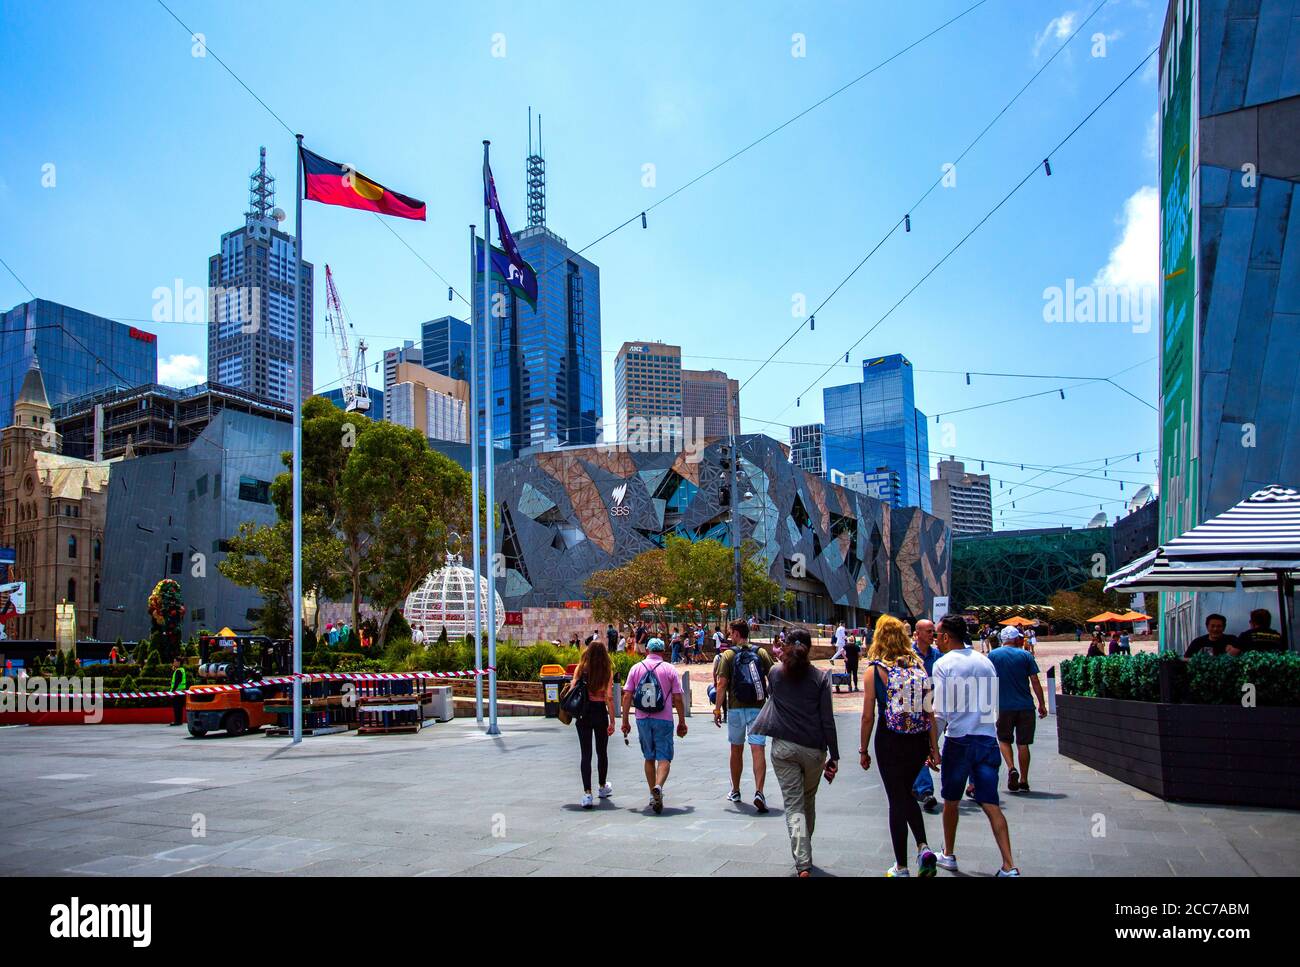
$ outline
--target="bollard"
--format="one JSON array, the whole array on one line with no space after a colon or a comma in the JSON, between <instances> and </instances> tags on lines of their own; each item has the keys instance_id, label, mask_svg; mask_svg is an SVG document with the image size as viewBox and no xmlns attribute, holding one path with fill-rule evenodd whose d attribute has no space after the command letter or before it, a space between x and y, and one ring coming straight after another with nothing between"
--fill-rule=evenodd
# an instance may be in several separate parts
<instances>
[{"instance_id":1,"label":"bollard","mask_svg":"<svg viewBox=\"0 0 1300 967\"><path fill-rule=\"evenodd\" d=\"M1055 715L1057 711L1056 706L1057 702L1056 681L1056 666L1051 666L1047 672L1047 696L1049 713Z\"/></svg>"},{"instance_id":2,"label":"bollard","mask_svg":"<svg viewBox=\"0 0 1300 967\"><path fill-rule=\"evenodd\" d=\"M683 694L683 700L686 717L692 717L692 712L691 707L692 703L692 699L690 675L690 670L685 670L681 676L681 682Z\"/></svg>"},{"instance_id":3,"label":"bollard","mask_svg":"<svg viewBox=\"0 0 1300 967\"><path fill-rule=\"evenodd\" d=\"M616 681L612 684L613 691L612 695L616 717L621 716L621 684Z\"/></svg>"}]
</instances>

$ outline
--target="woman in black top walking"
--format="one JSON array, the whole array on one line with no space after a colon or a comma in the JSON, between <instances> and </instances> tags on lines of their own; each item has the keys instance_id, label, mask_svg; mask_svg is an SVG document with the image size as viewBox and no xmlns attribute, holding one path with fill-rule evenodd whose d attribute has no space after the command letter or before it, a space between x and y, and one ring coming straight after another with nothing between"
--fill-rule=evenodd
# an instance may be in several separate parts
<instances>
[{"instance_id":1,"label":"woman in black top walking","mask_svg":"<svg viewBox=\"0 0 1300 967\"><path fill-rule=\"evenodd\" d=\"M846 673L849 677L851 692L859 691L858 671L861 651L861 644L855 636L851 634L845 647L845 657Z\"/></svg>"},{"instance_id":2,"label":"woman in black top walking","mask_svg":"<svg viewBox=\"0 0 1300 967\"><path fill-rule=\"evenodd\" d=\"M771 736L773 740L771 759L781 790L791 848L798 876L809 877L812 864L811 839L815 824L815 800L821 779L831 782L837 773L839 754L828 675L810 664L811 640L807 632L800 629L789 633L779 662L768 672L768 699L751 728L752 734Z\"/></svg>"},{"instance_id":3,"label":"woman in black top walking","mask_svg":"<svg viewBox=\"0 0 1300 967\"><path fill-rule=\"evenodd\" d=\"M573 719L581 749L580 770L584 791L582 807L589 810L594 804L591 777L592 755L594 742L600 785L598 792L600 798L605 799L612 795L612 785L607 781L608 765L608 738L613 735L615 714L612 693L612 665L607 648L601 641L595 640L588 645L574 670L572 681L575 685L585 677L588 696L585 710Z\"/></svg>"}]
</instances>

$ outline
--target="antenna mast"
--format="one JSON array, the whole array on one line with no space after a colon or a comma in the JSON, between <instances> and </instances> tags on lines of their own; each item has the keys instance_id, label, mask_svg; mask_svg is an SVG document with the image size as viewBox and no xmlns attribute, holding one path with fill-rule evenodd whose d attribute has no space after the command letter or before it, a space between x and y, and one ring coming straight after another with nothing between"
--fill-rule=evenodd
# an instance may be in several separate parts
<instances>
[{"instance_id":1,"label":"antenna mast","mask_svg":"<svg viewBox=\"0 0 1300 967\"><path fill-rule=\"evenodd\" d=\"M528 221L529 227L537 226L544 227L546 211L545 190L546 183L544 158L542 154L541 115L538 115L537 142L537 149L534 153L532 141L532 114L529 106L529 153L526 160L526 166L528 209Z\"/></svg>"}]
</instances>

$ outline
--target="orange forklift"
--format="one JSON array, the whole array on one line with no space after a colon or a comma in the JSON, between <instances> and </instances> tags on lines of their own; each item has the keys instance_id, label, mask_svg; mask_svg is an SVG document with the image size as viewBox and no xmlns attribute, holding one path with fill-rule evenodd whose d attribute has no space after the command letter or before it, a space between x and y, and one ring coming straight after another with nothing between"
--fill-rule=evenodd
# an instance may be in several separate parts
<instances>
[{"instance_id":1,"label":"orange forklift","mask_svg":"<svg viewBox=\"0 0 1300 967\"><path fill-rule=\"evenodd\" d=\"M205 635L199 638L198 685L239 685L239 688L208 692L191 690L186 695L186 722L190 734L199 739L211 732L224 731L233 737L279 722L275 713L265 710L265 705L288 694L292 685L257 685L261 678L288 675L292 645L288 639L272 639L266 636L231 636Z\"/></svg>"}]
</instances>

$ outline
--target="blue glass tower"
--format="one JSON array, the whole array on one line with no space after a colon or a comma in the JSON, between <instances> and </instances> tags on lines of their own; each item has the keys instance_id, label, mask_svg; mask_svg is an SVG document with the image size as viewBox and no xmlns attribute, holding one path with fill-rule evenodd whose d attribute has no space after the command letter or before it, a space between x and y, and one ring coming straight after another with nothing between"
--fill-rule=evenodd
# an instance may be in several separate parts
<instances>
[{"instance_id":1,"label":"blue glass tower","mask_svg":"<svg viewBox=\"0 0 1300 967\"><path fill-rule=\"evenodd\" d=\"M515 236L522 255L538 272L538 297L535 309L500 282L492 281L493 327L493 398L490 402L494 446L515 453L532 446L594 444L602 411L599 267L571 250L565 240L541 225L527 227ZM475 279L474 313L476 321L482 318L482 276Z\"/></svg>"},{"instance_id":2,"label":"blue glass tower","mask_svg":"<svg viewBox=\"0 0 1300 967\"><path fill-rule=\"evenodd\" d=\"M425 368L450 378L470 381L470 326L468 322L449 316L423 322L421 334L422 364Z\"/></svg>"},{"instance_id":3,"label":"blue glass tower","mask_svg":"<svg viewBox=\"0 0 1300 967\"><path fill-rule=\"evenodd\" d=\"M898 475L896 506L918 507L927 512L931 510L928 433L925 416L915 408L912 365L901 353L863 360L863 382L824 388L823 393L824 415L824 445L828 472L872 474L883 469Z\"/></svg>"},{"instance_id":4,"label":"blue glass tower","mask_svg":"<svg viewBox=\"0 0 1300 967\"><path fill-rule=\"evenodd\" d=\"M37 298L0 314L0 416L6 425L12 416L14 402L35 353L39 363L49 402L54 406L89 393L116 388L131 388L157 382L157 342L154 334L93 314Z\"/></svg>"}]
</instances>

